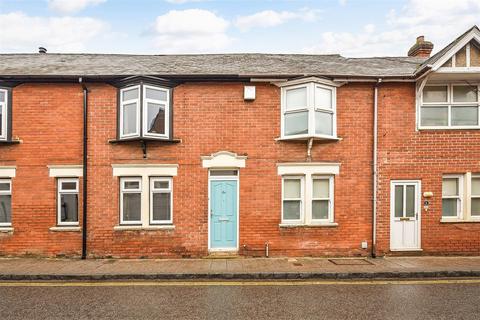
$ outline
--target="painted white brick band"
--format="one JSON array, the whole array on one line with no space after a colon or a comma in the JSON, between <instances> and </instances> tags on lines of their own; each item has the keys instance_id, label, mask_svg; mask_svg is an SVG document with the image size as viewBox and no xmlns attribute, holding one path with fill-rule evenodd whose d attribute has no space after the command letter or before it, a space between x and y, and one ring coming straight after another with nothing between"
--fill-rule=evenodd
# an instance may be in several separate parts
<instances>
[{"instance_id":1,"label":"painted white brick band","mask_svg":"<svg viewBox=\"0 0 480 320\"><path fill-rule=\"evenodd\" d=\"M83 175L83 166L81 165L48 165L49 171L49 176L52 177L82 177Z\"/></svg>"},{"instance_id":2,"label":"painted white brick band","mask_svg":"<svg viewBox=\"0 0 480 320\"><path fill-rule=\"evenodd\" d=\"M113 176L120 176L124 177L133 176L140 176L144 177L155 176L177 176L177 172L178 166L177 164L112 164L113 172Z\"/></svg>"},{"instance_id":3,"label":"painted white brick band","mask_svg":"<svg viewBox=\"0 0 480 320\"><path fill-rule=\"evenodd\" d=\"M277 165L278 175L338 175L340 168L340 163L325 163L313 162L311 163L278 163Z\"/></svg>"},{"instance_id":4,"label":"painted white brick band","mask_svg":"<svg viewBox=\"0 0 480 320\"><path fill-rule=\"evenodd\" d=\"M0 166L0 178L14 178L16 175L16 167L14 166Z\"/></svg>"}]
</instances>

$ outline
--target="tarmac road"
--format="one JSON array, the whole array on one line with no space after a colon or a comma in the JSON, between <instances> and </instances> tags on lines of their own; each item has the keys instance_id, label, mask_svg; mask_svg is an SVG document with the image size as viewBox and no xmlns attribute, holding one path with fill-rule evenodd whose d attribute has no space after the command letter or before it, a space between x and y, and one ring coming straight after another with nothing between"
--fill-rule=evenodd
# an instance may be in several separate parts
<instances>
[{"instance_id":1,"label":"tarmac road","mask_svg":"<svg viewBox=\"0 0 480 320\"><path fill-rule=\"evenodd\" d=\"M214 282L29 282L0 282L0 319L181 319L383 319L480 319L480 279L460 279L453 280L371 281L352 281L346 282L324 281Z\"/></svg>"}]
</instances>

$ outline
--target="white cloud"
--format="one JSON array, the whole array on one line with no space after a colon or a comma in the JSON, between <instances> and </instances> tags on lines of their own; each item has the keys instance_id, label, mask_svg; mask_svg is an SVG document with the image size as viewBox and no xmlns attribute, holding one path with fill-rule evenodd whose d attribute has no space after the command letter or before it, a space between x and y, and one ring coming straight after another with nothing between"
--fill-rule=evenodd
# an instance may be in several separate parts
<instances>
[{"instance_id":1,"label":"white cloud","mask_svg":"<svg viewBox=\"0 0 480 320\"><path fill-rule=\"evenodd\" d=\"M341 6L346 6L347 4L347 0L339 0L340 7Z\"/></svg>"},{"instance_id":2,"label":"white cloud","mask_svg":"<svg viewBox=\"0 0 480 320\"><path fill-rule=\"evenodd\" d=\"M48 0L48 4L49 8L59 13L64 14L70 14L75 13L84 9L88 6L93 5L97 5L102 3L107 0Z\"/></svg>"},{"instance_id":3,"label":"white cloud","mask_svg":"<svg viewBox=\"0 0 480 320\"><path fill-rule=\"evenodd\" d=\"M374 24L368 24L364 26L364 32L367 33L372 33L374 32L376 27L375 26Z\"/></svg>"},{"instance_id":4,"label":"white cloud","mask_svg":"<svg viewBox=\"0 0 480 320\"><path fill-rule=\"evenodd\" d=\"M38 46L44 46L51 52L78 52L84 50L88 42L101 34L108 29L107 24L102 21L93 18L85 17L37 17L29 16L21 12L11 12L13 13L0 14L0 42L2 47L2 51L13 52L29 52L36 51Z\"/></svg>"},{"instance_id":5,"label":"white cloud","mask_svg":"<svg viewBox=\"0 0 480 320\"><path fill-rule=\"evenodd\" d=\"M456 1L446 0L409 0L405 6L399 11L392 10L386 17L387 27L379 32L374 32L375 26L370 24L365 26L362 30L356 33L348 32L325 32L321 34L318 43L304 49L305 52L326 53L340 53L346 56L405 56L408 50L414 43L417 35L425 35L426 40L433 42L435 46L435 50L439 50L477 22L480 15L480 0L460 0Z\"/></svg>"},{"instance_id":6,"label":"white cloud","mask_svg":"<svg viewBox=\"0 0 480 320\"><path fill-rule=\"evenodd\" d=\"M267 10L258 12L251 15L237 17L235 24L240 30L245 31L257 27L272 27L280 25L292 20L296 20L296 19L310 22L317 20L320 12L320 10L304 8L297 11L281 11Z\"/></svg>"},{"instance_id":7,"label":"white cloud","mask_svg":"<svg viewBox=\"0 0 480 320\"><path fill-rule=\"evenodd\" d=\"M191 2L198 2L207 1L205 0L165 0L166 2L174 4L183 4Z\"/></svg>"},{"instance_id":8,"label":"white cloud","mask_svg":"<svg viewBox=\"0 0 480 320\"><path fill-rule=\"evenodd\" d=\"M187 10L172 10L163 15L157 17L154 25L155 41L155 45L161 52L168 53L214 52L224 49L232 40L226 33L229 22L212 12L207 10L197 9L189 9Z\"/></svg>"}]
</instances>

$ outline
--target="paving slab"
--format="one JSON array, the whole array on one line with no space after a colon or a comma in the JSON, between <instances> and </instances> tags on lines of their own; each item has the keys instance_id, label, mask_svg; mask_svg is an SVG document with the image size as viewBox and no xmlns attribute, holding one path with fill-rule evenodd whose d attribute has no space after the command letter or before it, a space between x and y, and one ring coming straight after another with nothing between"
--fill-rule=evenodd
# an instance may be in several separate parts
<instances>
[{"instance_id":1,"label":"paving slab","mask_svg":"<svg viewBox=\"0 0 480 320\"><path fill-rule=\"evenodd\" d=\"M241 258L234 259L229 258L199 259L89 259L85 260L73 259L4 258L0 258L0 280L77 280L154 279L309 279L317 278L326 279L418 278L433 277L480 277L480 257L407 257L367 258L368 263L360 265L354 264L336 264L325 258L288 258L284 257L276 258Z\"/></svg>"}]
</instances>

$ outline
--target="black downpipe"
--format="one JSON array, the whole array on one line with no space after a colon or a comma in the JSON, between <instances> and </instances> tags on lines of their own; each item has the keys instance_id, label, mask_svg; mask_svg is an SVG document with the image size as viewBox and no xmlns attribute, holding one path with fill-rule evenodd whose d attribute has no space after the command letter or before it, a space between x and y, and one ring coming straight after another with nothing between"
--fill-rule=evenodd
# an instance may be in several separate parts
<instances>
[{"instance_id":1,"label":"black downpipe","mask_svg":"<svg viewBox=\"0 0 480 320\"><path fill-rule=\"evenodd\" d=\"M88 127L88 89L85 84L82 83L82 78L79 78L79 82L81 83L83 90L83 200L83 204L82 235L82 252L81 259L86 259L87 255L87 183L88 179L87 174L87 156L88 148L87 150L88 134L87 135Z\"/></svg>"}]
</instances>

